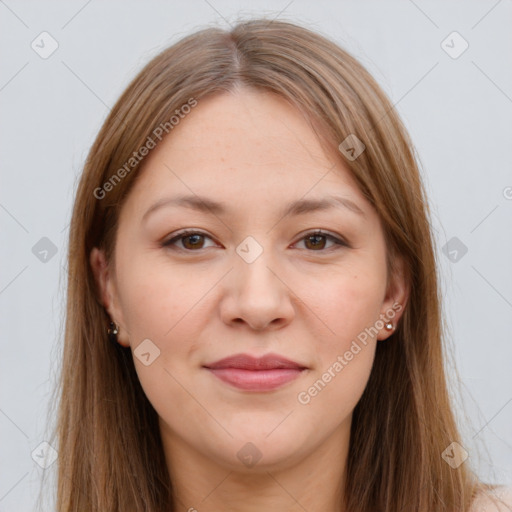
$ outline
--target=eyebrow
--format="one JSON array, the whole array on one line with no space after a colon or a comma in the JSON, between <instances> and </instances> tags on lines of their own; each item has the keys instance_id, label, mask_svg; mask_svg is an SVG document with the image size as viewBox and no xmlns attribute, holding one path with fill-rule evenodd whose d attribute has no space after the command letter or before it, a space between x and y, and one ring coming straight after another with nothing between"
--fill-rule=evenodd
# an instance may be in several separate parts
<instances>
[{"instance_id":1,"label":"eyebrow","mask_svg":"<svg viewBox=\"0 0 512 512\"><path fill-rule=\"evenodd\" d=\"M218 216L225 214L229 211L223 204L208 198L195 195L181 195L179 196L162 198L152 205L143 215L141 222L145 222L150 215L154 212L165 207L182 207ZM320 199L299 199L288 204L281 212L281 218L289 215L296 216L317 211L322 211L338 207L342 207L351 212L366 218L364 211L355 203L348 198L332 196L328 196Z\"/></svg>"}]
</instances>

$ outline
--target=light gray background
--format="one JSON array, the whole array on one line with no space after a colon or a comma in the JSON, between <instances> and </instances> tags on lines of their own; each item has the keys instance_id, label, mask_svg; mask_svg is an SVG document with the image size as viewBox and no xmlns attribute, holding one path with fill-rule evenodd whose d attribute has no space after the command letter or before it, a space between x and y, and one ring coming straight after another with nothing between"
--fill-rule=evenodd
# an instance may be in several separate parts
<instances>
[{"instance_id":1,"label":"light gray background","mask_svg":"<svg viewBox=\"0 0 512 512\"><path fill-rule=\"evenodd\" d=\"M76 181L89 148L105 116L131 78L155 53L196 29L215 23L227 27L239 17L266 15L300 22L332 38L361 60L391 98L409 130L418 151L431 204L443 281L443 297L469 421L463 424L464 446L486 480L512 482L512 149L511 1L322 1L290 0L259 2L256 9L248 1L190 0L185 2L141 1L28 1L0 0L1 67L0 72L1 187L0 192L1 253L0 282L1 325L0 451L0 512L33 510L43 470L31 459L31 453L47 436L47 408L57 367L65 300L65 276L68 226ZM49 32L60 46L48 59L42 59L30 46L43 30ZM454 60L440 47L443 40L455 30L470 44L464 53ZM455 236L469 249L457 262L450 261L441 248ZM56 246L57 252L44 263L31 250L45 236ZM56 463L45 472L55 472Z\"/></svg>"}]
</instances>

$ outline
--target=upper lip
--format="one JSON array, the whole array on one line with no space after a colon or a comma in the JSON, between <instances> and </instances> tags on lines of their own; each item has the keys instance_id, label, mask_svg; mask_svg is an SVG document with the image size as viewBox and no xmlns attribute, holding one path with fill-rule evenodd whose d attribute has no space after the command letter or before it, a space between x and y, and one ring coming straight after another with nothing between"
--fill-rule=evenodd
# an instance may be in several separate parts
<instances>
[{"instance_id":1,"label":"upper lip","mask_svg":"<svg viewBox=\"0 0 512 512\"><path fill-rule=\"evenodd\" d=\"M261 370L284 369L304 369L308 367L296 362L288 359L276 354L267 354L259 358L246 354L235 354L235 355L224 358L215 362L204 365L204 367L211 369L221 369L232 368L250 370Z\"/></svg>"}]
</instances>

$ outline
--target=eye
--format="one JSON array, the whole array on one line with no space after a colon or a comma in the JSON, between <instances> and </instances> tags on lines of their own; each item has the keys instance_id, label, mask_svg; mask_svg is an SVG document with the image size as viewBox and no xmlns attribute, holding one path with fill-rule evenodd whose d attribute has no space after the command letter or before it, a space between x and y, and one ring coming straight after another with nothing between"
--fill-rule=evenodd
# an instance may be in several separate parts
<instances>
[{"instance_id":1,"label":"eye","mask_svg":"<svg viewBox=\"0 0 512 512\"><path fill-rule=\"evenodd\" d=\"M180 232L170 239L162 243L162 247L176 248L182 250L190 252L207 248L204 243L206 239L213 241L208 235L199 231L189 230L185 230ZM299 242L304 242L306 249L318 252L325 251L328 240L333 244L326 250L335 248L337 246L350 247L345 241L335 236L320 230L316 230L305 235Z\"/></svg>"},{"instance_id":2,"label":"eye","mask_svg":"<svg viewBox=\"0 0 512 512\"><path fill-rule=\"evenodd\" d=\"M178 248L183 250L192 251L205 248L204 243L206 239L213 240L208 236L201 232L191 230L187 230L179 233L175 236L167 241L162 243L162 247L169 247L174 246ZM181 246L176 244L181 241Z\"/></svg>"},{"instance_id":3,"label":"eye","mask_svg":"<svg viewBox=\"0 0 512 512\"><path fill-rule=\"evenodd\" d=\"M299 242L304 241L306 249L312 250L317 252L326 249L326 245L327 241L331 241L334 245L327 249L337 248L334 246L341 246L348 247L348 244L343 240L333 235L324 232L320 230L316 230L307 234Z\"/></svg>"}]
</instances>

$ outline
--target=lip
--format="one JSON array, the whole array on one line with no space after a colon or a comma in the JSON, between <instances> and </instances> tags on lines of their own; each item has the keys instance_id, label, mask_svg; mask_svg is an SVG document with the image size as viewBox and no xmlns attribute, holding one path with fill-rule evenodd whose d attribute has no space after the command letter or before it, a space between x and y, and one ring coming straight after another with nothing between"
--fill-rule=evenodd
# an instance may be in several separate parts
<instances>
[{"instance_id":1,"label":"lip","mask_svg":"<svg viewBox=\"0 0 512 512\"><path fill-rule=\"evenodd\" d=\"M237 354L203 366L214 375L214 376L227 383L239 389L251 391L268 391L276 389L293 380L299 377L307 367L301 364L278 355L274 354L266 354L265 356L258 358L245 354Z\"/></svg>"}]
</instances>

